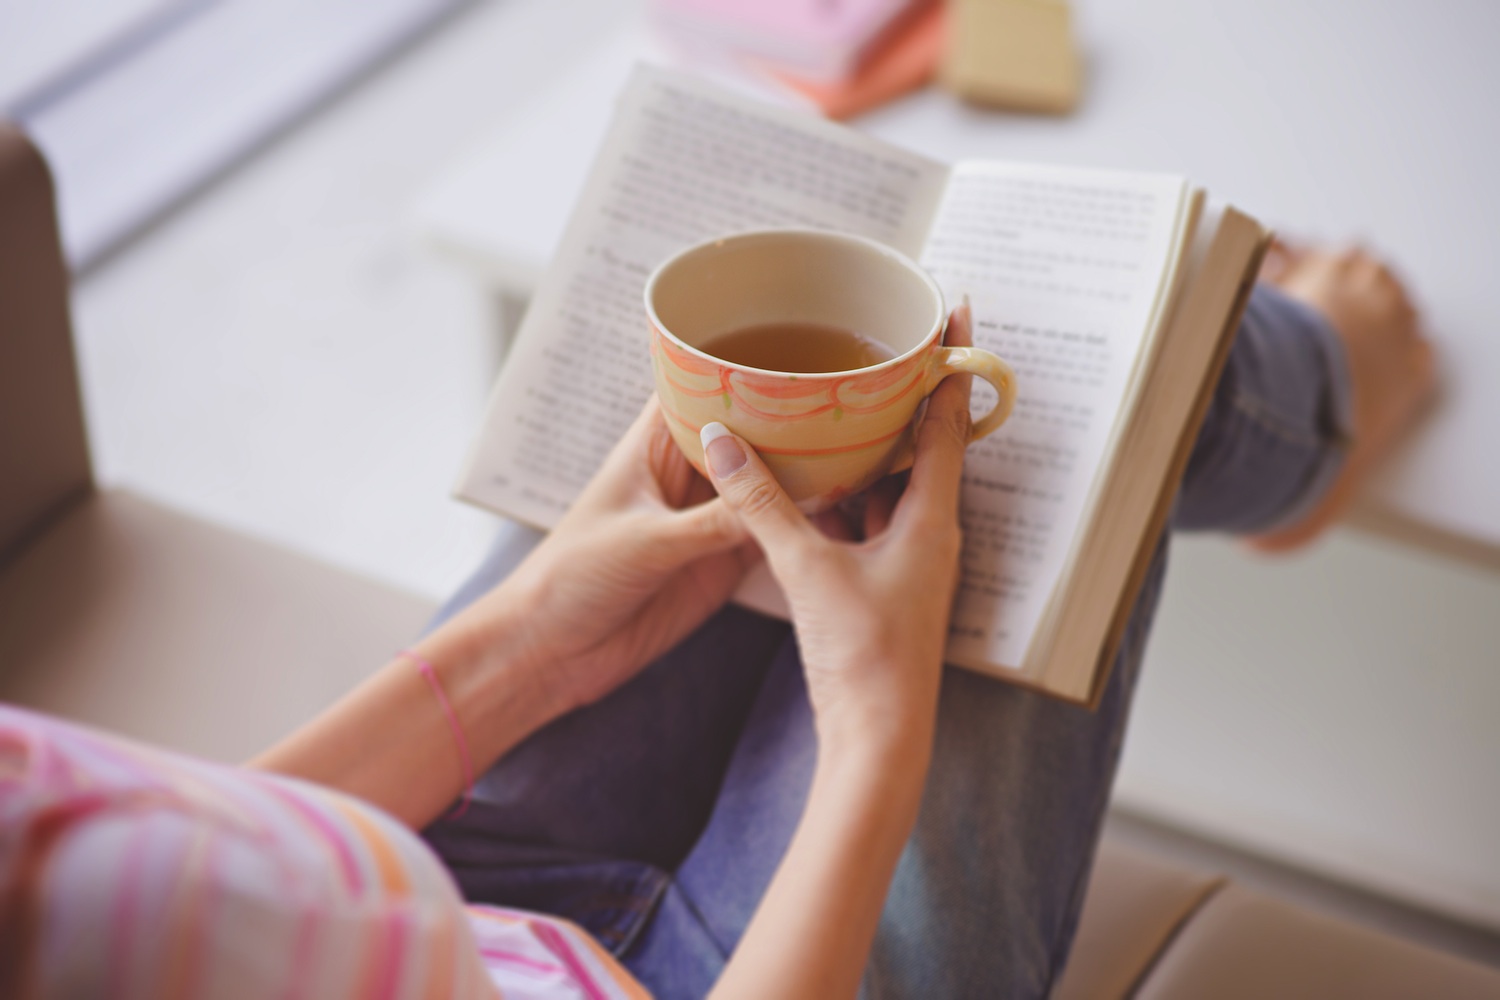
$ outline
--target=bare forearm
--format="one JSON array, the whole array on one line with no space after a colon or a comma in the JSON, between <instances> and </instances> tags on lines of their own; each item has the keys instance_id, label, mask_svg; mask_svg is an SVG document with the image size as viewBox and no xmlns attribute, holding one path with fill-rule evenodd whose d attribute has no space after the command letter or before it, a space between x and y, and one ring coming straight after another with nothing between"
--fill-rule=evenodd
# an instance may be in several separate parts
<instances>
[{"instance_id":1,"label":"bare forearm","mask_svg":"<svg viewBox=\"0 0 1500 1000\"><path fill-rule=\"evenodd\" d=\"M856 996L894 870L917 814L930 753L930 735L883 746L823 747L806 809L787 853L712 996L718 1000L742 997L831 998Z\"/></svg>"},{"instance_id":2,"label":"bare forearm","mask_svg":"<svg viewBox=\"0 0 1500 1000\"><path fill-rule=\"evenodd\" d=\"M249 763L253 767L318 782L372 802L415 828L426 825L463 792L463 766L455 736L440 703L412 659L397 657L325 712ZM411 652L431 664L462 731L476 774L562 711L539 670L510 646L504 620L465 614L415 645Z\"/></svg>"}]
</instances>

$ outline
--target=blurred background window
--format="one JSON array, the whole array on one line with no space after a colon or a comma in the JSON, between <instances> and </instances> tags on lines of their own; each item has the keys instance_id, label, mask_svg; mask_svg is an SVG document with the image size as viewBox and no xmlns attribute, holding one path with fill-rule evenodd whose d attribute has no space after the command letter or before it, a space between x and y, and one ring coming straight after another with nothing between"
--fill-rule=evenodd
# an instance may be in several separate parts
<instances>
[{"instance_id":1,"label":"blurred background window","mask_svg":"<svg viewBox=\"0 0 1500 1000\"><path fill-rule=\"evenodd\" d=\"M155 218L470 0L0 0L0 117L20 123L43 148L57 177L65 253L76 271L87 267Z\"/></svg>"}]
</instances>

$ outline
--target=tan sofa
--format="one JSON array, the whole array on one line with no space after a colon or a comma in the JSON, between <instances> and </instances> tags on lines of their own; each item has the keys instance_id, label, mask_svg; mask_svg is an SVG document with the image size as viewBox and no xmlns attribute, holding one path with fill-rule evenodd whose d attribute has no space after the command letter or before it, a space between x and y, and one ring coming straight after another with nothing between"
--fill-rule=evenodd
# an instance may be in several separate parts
<instances>
[{"instance_id":1,"label":"tan sofa","mask_svg":"<svg viewBox=\"0 0 1500 1000\"><path fill-rule=\"evenodd\" d=\"M99 490L92 481L67 311L67 292L45 164L17 131L0 129L0 697L188 751L227 760L245 757L329 702L407 641L432 610L422 601L119 491ZM1215 874L1197 872L1106 840L1097 861L1072 959L1055 995L1064 998L1411 997L1500 998L1500 972L1254 893Z\"/></svg>"},{"instance_id":2,"label":"tan sofa","mask_svg":"<svg viewBox=\"0 0 1500 1000\"><path fill-rule=\"evenodd\" d=\"M1069 965L1054 995L1062 1000L1133 997L1143 1000L1237 1000L1339 998L1386 1000L1410 998L1500 998L1500 971L1346 921L1326 916L1246 888L1218 874L1182 866L1169 859L1130 849L1106 837L1100 848Z\"/></svg>"},{"instance_id":3,"label":"tan sofa","mask_svg":"<svg viewBox=\"0 0 1500 1000\"><path fill-rule=\"evenodd\" d=\"M69 322L66 272L61 261L50 180L44 162L19 133L0 126L0 697L217 759L239 760L253 753L344 691L410 641L432 611L429 603L118 490L101 490L93 483Z\"/></svg>"}]
</instances>

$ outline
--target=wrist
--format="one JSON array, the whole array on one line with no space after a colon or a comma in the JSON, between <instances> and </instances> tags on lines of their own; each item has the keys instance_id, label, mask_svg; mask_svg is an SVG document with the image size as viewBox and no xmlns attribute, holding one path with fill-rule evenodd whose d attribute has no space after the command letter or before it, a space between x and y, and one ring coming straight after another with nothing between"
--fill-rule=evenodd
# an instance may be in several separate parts
<instances>
[{"instance_id":1,"label":"wrist","mask_svg":"<svg viewBox=\"0 0 1500 1000\"><path fill-rule=\"evenodd\" d=\"M931 755L930 743L861 741L820 746L806 814L809 819L821 816L823 822L834 822L864 831L860 838L870 847L881 846L892 862L909 836L920 809Z\"/></svg>"},{"instance_id":2,"label":"wrist","mask_svg":"<svg viewBox=\"0 0 1500 1000\"><path fill-rule=\"evenodd\" d=\"M861 691L860 697L814 698L815 722L821 751L843 757L882 760L925 760L930 757L937 710L937 684L928 685L894 685L883 690Z\"/></svg>"},{"instance_id":3,"label":"wrist","mask_svg":"<svg viewBox=\"0 0 1500 1000\"><path fill-rule=\"evenodd\" d=\"M423 639L416 648L438 665L467 729L480 731L497 727L505 732L533 731L565 713L570 707L550 680L546 662L536 654L524 628L525 614L520 605L496 590Z\"/></svg>"},{"instance_id":4,"label":"wrist","mask_svg":"<svg viewBox=\"0 0 1500 1000\"><path fill-rule=\"evenodd\" d=\"M858 719L848 715L817 719L818 745L818 771L838 774L844 780L871 776L889 793L921 793L931 760L934 724L930 714L924 722L921 717L896 719L863 713Z\"/></svg>"}]
</instances>

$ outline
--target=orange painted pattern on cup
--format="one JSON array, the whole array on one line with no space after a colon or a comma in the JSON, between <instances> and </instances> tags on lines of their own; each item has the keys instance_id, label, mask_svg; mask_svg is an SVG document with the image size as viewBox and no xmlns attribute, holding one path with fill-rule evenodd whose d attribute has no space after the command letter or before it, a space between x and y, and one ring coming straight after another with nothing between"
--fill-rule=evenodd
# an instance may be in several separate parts
<instances>
[{"instance_id":1,"label":"orange painted pattern on cup","mask_svg":"<svg viewBox=\"0 0 1500 1000\"><path fill-rule=\"evenodd\" d=\"M820 374L804 376L782 373L761 373L714 362L673 343L653 323L651 349L662 379L675 391L693 398L723 397L726 411L738 407L746 414L772 422L800 420L832 412L869 415L883 410L922 386L924 366L930 351L916 353L894 366L829 376ZM766 408L765 403L817 398L813 405L793 411ZM875 397L893 388L898 390L871 402L854 402L849 396ZM686 378L713 379L710 385L690 385Z\"/></svg>"}]
</instances>

